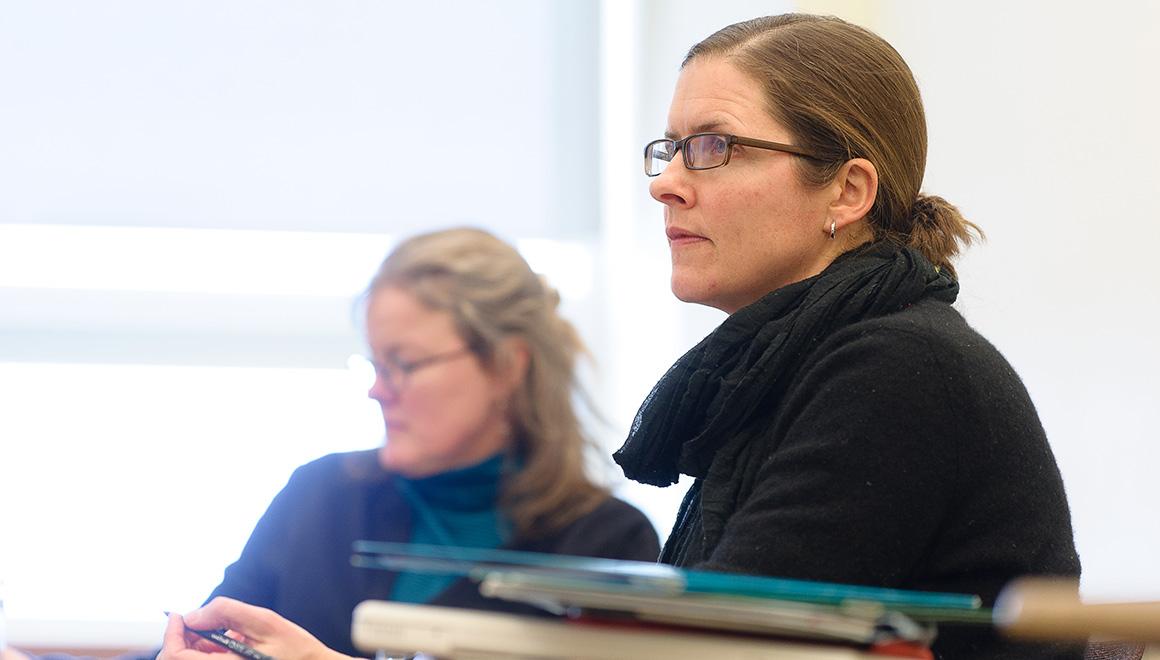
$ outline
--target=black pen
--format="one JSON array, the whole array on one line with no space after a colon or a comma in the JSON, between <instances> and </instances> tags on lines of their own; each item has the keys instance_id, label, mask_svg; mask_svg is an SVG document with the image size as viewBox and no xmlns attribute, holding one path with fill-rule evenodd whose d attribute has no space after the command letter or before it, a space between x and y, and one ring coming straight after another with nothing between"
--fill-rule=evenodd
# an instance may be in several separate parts
<instances>
[{"instance_id":1,"label":"black pen","mask_svg":"<svg viewBox=\"0 0 1160 660\"><path fill-rule=\"evenodd\" d=\"M245 658L252 660L276 660L274 657L263 653L245 644L227 636L220 630L198 630L185 626L186 630L215 643ZM167 617L170 613L165 611Z\"/></svg>"}]
</instances>

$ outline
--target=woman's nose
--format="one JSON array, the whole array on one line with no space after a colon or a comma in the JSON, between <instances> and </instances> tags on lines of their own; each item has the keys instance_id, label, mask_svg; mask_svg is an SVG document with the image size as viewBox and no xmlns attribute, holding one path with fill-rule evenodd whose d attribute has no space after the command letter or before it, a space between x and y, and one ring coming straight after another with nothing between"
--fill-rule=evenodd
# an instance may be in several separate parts
<instances>
[{"instance_id":1,"label":"woman's nose","mask_svg":"<svg viewBox=\"0 0 1160 660\"><path fill-rule=\"evenodd\" d=\"M398 391L385 379L376 375L374 382L367 393L369 398L383 404L391 403L398 399Z\"/></svg>"},{"instance_id":2,"label":"woman's nose","mask_svg":"<svg viewBox=\"0 0 1160 660\"><path fill-rule=\"evenodd\" d=\"M682 155L677 154L662 172L651 180L649 186L650 195L659 202L671 206L685 207L691 205L693 201L693 191L688 179L689 171L685 168Z\"/></svg>"}]
</instances>

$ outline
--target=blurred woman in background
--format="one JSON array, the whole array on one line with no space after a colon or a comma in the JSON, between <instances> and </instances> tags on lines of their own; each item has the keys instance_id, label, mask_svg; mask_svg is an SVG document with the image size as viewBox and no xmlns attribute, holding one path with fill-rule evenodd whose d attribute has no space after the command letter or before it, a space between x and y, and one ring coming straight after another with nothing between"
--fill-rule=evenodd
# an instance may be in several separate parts
<instances>
[{"instance_id":1,"label":"blurred woman in background","mask_svg":"<svg viewBox=\"0 0 1160 660\"><path fill-rule=\"evenodd\" d=\"M572 325L558 314L559 296L511 246L483 230L462 228L429 233L404 240L385 260L366 291L366 338L376 376L369 394L381 407L386 431L386 444L377 450L329 455L299 468L258 523L242 553L210 597L226 596L270 609L290 619L335 650L354 654L350 636L352 608L365 599L380 599L508 611L531 611L526 606L482 597L466 578L354 568L350 562L352 541L361 540L395 541L655 561L660 549L656 533L643 514L597 485L585 472L586 437L573 403L578 394L576 363L584 348Z\"/></svg>"}]
</instances>

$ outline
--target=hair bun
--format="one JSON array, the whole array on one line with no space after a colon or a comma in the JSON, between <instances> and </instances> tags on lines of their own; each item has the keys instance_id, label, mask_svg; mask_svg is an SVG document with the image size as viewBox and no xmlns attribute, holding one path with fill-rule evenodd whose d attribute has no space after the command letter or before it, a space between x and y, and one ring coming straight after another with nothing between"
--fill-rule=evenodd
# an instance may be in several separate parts
<instances>
[{"instance_id":1,"label":"hair bun","mask_svg":"<svg viewBox=\"0 0 1160 660\"><path fill-rule=\"evenodd\" d=\"M915 223L929 226L936 224L940 211L950 205L946 200L938 196L928 195L919 193L911 208L910 215Z\"/></svg>"}]
</instances>

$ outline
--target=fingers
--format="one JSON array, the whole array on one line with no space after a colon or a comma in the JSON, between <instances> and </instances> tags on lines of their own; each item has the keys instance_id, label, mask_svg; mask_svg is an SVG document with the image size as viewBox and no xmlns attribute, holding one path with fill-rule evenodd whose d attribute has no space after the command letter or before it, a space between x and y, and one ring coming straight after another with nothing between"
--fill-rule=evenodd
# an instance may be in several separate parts
<instances>
[{"instance_id":1,"label":"fingers","mask_svg":"<svg viewBox=\"0 0 1160 660\"><path fill-rule=\"evenodd\" d=\"M184 623L191 628L205 630L225 628L237 632L250 639L261 639L272 634L281 618L270 610L258 607L225 597L217 597L201 608L184 616Z\"/></svg>"},{"instance_id":2,"label":"fingers","mask_svg":"<svg viewBox=\"0 0 1160 660\"><path fill-rule=\"evenodd\" d=\"M158 660L187 660L191 658L204 657L204 653L220 652L221 649L188 631L180 615L176 614L170 614L163 638L163 646L158 656Z\"/></svg>"},{"instance_id":3,"label":"fingers","mask_svg":"<svg viewBox=\"0 0 1160 660\"><path fill-rule=\"evenodd\" d=\"M328 648L304 629L270 610L241 602L230 598L218 597L203 607L184 616L183 624L192 630L213 630L226 629L229 635L266 654L284 660L305 660L323 658L351 659ZM199 653L195 650L162 657L158 660L218 660L222 656L215 658ZM191 634L187 632L184 642L194 649L200 649L200 645L192 643ZM172 644L177 649L177 639ZM215 648L219 653L225 649Z\"/></svg>"},{"instance_id":4,"label":"fingers","mask_svg":"<svg viewBox=\"0 0 1160 660\"><path fill-rule=\"evenodd\" d=\"M168 660L172 654L188 648L185 639L185 627L182 621L182 617L177 614L170 614L164 634L163 639L163 647L161 652L158 656L159 660Z\"/></svg>"},{"instance_id":5,"label":"fingers","mask_svg":"<svg viewBox=\"0 0 1160 660\"><path fill-rule=\"evenodd\" d=\"M219 654L227 652L223 647L191 632L182 616L177 614L170 614L163 638L163 646L157 660L187 660L192 657L206 657L201 654Z\"/></svg>"}]
</instances>

